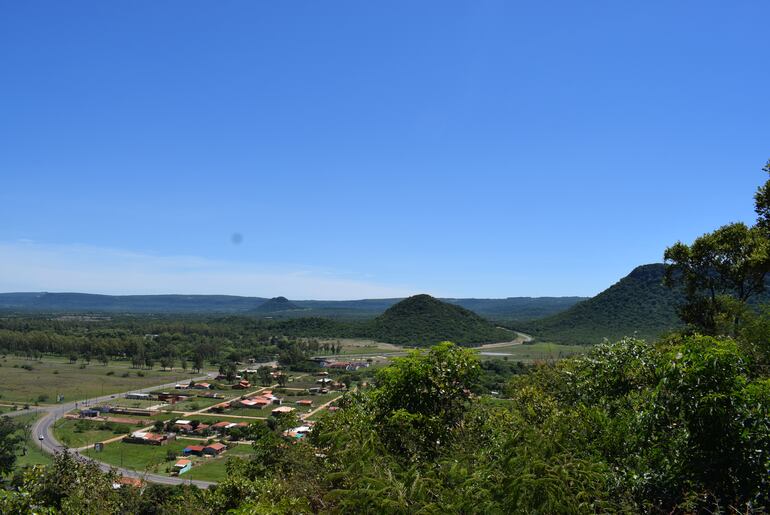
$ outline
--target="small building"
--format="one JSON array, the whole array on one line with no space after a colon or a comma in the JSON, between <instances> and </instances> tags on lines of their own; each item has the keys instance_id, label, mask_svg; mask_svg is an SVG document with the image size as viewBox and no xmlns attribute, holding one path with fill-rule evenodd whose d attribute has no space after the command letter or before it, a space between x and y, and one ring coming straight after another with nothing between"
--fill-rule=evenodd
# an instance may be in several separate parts
<instances>
[{"instance_id":1,"label":"small building","mask_svg":"<svg viewBox=\"0 0 770 515\"><path fill-rule=\"evenodd\" d=\"M216 456L223 452L228 448L224 444L218 443L213 443L203 448L203 453L207 455Z\"/></svg>"},{"instance_id":2,"label":"small building","mask_svg":"<svg viewBox=\"0 0 770 515\"><path fill-rule=\"evenodd\" d=\"M192 465L192 461L187 459L180 459L175 463L173 472L175 475L179 475L183 474L187 472L191 469Z\"/></svg>"},{"instance_id":3,"label":"small building","mask_svg":"<svg viewBox=\"0 0 770 515\"><path fill-rule=\"evenodd\" d=\"M232 386L233 389L247 389L251 387L250 381L246 380L242 380Z\"/></svg>"},{"instance_id":4,"label":"small building","mask_svg":"<svg viewBox=\"0 0 770 515\"><path fill-rule=\"evenodd\" d=\"M193 432L197 434L203 434L207 432L210 428L210 425L208 424L203 423L199 423L197 427L194 428Z\"/></svg>"},{"instance_id":5,"label":"small building","mask_svg":"<svg viewBox=\"0 0 770 515\"><path fill-rule=\"evenodd\" d=\"M188 399L191 397L188 395L184 395L177 393L162 392L157 395L159 401L173 403L180 402Z\"/></svg>"},{"instance_id":6,"label":"small building","mask_svg":"<svg viewBox=\"0 0 770 515\"><path fill-rule=\"evenodd\" d=\"M308 425L305 425L286 430L283 434L288 437L298 439L304 438L311 429Z\"/></svg>"},{"instance_id":7,"label":"small building","mask_svg":"<svg viewBox=\"0 0 770 515\"><path fill-rule=\"evenodd\" d=\"M137 431L123 438L123 442L128 443L132 443L148 445L165 445L171 440L175 440L175 434L171 433L167 434L158 434L149 432Z\"/></svg>"},{"instance_id":8,"label":"small building","mask_svg":"<svg viewBox=\"0 0 770 515\"><path fill-rule=\"evenodd\" d=\"M137 478L129 477L125 476L121 476L117 481L113 483L113 489L119 489L125 487L142 488L144 487L144 483L141 479Z\"/></svg>"},{"instance_id":9,"label":"small building","mask_svg":"<svg viewBox=\"0 0 770 515\"><path fill-rule=\"evenodd\" d=\"M193 455L200 456L202 455L204 450L204 446L198 445L191 445L189 446L188 446L183 449L183 453L184 455L188 455L192 454Z\"/></svg>"},{"instance_id":10,"label":"small building","mask_svg":"<svg viewBox=\"0 0 770 515\"><path fill-rule=\"evenodd\" d=\"M291 413L296 410L294 409L296 408L286 406L282 406L272 410L272 415L277 416L283 415Z\"/></svg>"},{"instance_id":11,"label":"small building","mask_svg":"<svg viewBox=\"0 0 770 515\"><path fill-rule=\"evenodd\" d=\"M313 401L309 399L304 399L296 401L296 403L298 406L307 407L311 407L313 403Z\"/></svg>"},{"instance_id":12,"label":"small building","mask_svg":"<svg viewBox=\"0 0 770 515\"><path fill-rule=\"evenodd\" d=\"M197 389L211 389L212 387L211 383L203 382L201 383L197 383L192 386L192 388Z\"/></svg>"}]
</instances>

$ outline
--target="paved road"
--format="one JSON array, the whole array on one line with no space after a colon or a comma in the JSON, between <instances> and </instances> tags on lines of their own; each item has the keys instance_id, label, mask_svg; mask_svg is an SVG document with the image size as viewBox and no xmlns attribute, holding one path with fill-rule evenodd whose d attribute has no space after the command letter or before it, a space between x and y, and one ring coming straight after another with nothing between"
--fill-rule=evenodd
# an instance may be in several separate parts
<instances>
[{"instance_id":1,"label":"paved road","mask_svg":"<svg viewBox=\"0 0 770 515\"><path fill-rule=\"evenodd\" d=\"M48 407L47 414L36 421L32 428L32 438L38 439L39 444L43 451L52 454L62 451L65 447L58 442L52 432L54 422L77 407L96 404L108 401L112 398L122 396L126 393L108 395L82 401L74 402ZM96 462L103 471L115 470L123 476L142 479L146 481L170 485L192 484L202 488L206 488L216 483L206 481L192 480L156 474L135 471L118 467L84 456L78 451L70 449L70 451L85 460L89 459ZM131 390L130 392L140 392L145 393L162 388L172 388L177 383L170 383L162 385L153 386L138 390ZM209 373L208 375L192 379L196 381L205 380L214 377L217 373ZM25 410L26 414L31 411ZM41 441L40 436L44 437Z\"/></svg>"}]
</instances>

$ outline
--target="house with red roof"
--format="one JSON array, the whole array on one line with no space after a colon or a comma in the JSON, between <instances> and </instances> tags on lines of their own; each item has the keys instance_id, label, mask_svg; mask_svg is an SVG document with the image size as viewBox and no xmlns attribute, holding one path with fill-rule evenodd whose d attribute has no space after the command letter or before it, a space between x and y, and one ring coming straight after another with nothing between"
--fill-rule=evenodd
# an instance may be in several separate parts
<instances>
[{"instance_id":1,"label":"house with red roof","mask_svg":"<svg viewBox=\"0 0 770 515\"><path fill-rule=\"evenodd\" d=\"M220 454L228 448L224 444L218 443L213 443L203 448L203 453L207 455L215 456Z\"/></svg>"}]
</instances>

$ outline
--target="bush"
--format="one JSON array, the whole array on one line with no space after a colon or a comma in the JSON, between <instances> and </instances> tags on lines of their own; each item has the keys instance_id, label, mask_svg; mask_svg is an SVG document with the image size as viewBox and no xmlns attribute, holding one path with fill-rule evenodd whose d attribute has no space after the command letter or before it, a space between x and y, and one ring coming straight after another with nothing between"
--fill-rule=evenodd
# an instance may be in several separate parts
<instances>
[{"instance_id":1,"label":"bush","mask_svg":"<svg viewBox=\"0 0 770 515\"><path fill-rule=\"evenodd\" d=\"M130 376L130 372L124 372L121 376L121 377L126 378Z\"/></svg>"},{"instance_id":2,"label":"bush","mask_svg":"<svg viewBox=\"0 0 770 515\"><path fill-rule=\"evenodd\" d=\"M53 371L52 373L56 375L57 374L59 374L59 371L57 370L53 370Z\"/></svg>"},{"instance_id":3,"label":"bush","mask_svg":"<svg viewBox=\"0 0 770 515\"><path fill-rule=\"evenodd\" d=\"M114 375L114 371L109 371L105 374L108 376L110 376Z\"/></svg>"}]
</instances>

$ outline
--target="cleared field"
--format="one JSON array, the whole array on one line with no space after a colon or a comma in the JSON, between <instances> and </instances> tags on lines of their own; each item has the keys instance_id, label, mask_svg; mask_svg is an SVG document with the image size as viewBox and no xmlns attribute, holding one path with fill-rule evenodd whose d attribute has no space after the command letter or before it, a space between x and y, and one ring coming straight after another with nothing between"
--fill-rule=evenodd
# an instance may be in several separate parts
<instances>
[{"instance_id":1,"label":"cleared field","mask_svg":"<svg viewBox=\"0 0 770 515\"><path fill-rule=\"evenodd\" d=\"M262 408L234 408L224 411L223 414L236 416L255 417L266 417L270 416L272 409L277 408L277 405L272 405Z\"/></svg>"},{"instance_id":2,"label":"cleared field","mask_svg":"<svg viewBox=\"0 0 770 515\"><path fill-rule=\"evenodd\" d=\"M132 444L117 442L106 445L101 453L88 450L87 455L116 466L121 466L139 471L168 474L176 459L183 456L182 451L186 446L196 444L196 441L183 439L175 441L163 446L152 446ZM211 481L217 481L225 478L226 472L226 464L230 456L245 456L253 452L250 445L242 444L225 451L221 456L214 458L190 456L194 464L192 470L180 477L187 479L197 479ZM170 450L177 457L173 460L167 459Z\"/></svg>"},{"instance_id":3,"label":"cleared field","mask_svg":"<svg viewBox=\"0 0 770 515\"><path fill-rule=\"evenodd\" d=\"M71 448L77 448L114 438L137 430L137 425L132 425L86 420L61 419L55 423L53 432L57 439L62 443Z\"/></svg>"},{"instance_id":4,"label":"cleared field","mask_svg":"<svg viewBox=\"0 0 770 515\"><path fill-rule=\"evenodd\" d=\"M227 477L226 467L228 462L231 457L239 457L244 458L253 453L252 445L244 444L239 444L232 447L221 456L213 459L197 459L189 472L182 475L183 478L188 479L210 481L221 481Z\"/></svg>"},{"instance_id":5,"label":"cleared field","mask_svg":"<svg viewBox=\"0 0 770 515\"><path fill-rule=\"evenodd\" d=\"M530 362L539 361L552 361L571 356L585 353L591 347L572 345L565 345L542 342L531 344L524 344L496 347L478 351L480 359L506 359L514 361Z\"/></svg>"},{"instance_id":6,"label":"cleared field","mask_svg":"<svg viewBox=\"0 0 770 515\"><path fill-rule=\"evenodd\" d=\"M398 345L382 342L378 342L373 340L359 339L321 339L318 343L325 344L341 345L342 347L340 354L334 354L334 356L347 356L362 355L397 352L402 351L403 347ZM321 356L333 356L327 351L320 350L314 354Z\"/></svg>"},{"instance_id":7,"label":"cleared field","mask_svg":"<svg viewBox=\"0 0 770 515\"><path fill-rule=\"evenodd\" d=\"M158 446L124 443L120 441L105 445L103 451L97 453L92 449L85 451L85 455L116 466L120 466L139 471L164 473L167 467L173 465L173 461L166 460L168 451L172 451L178 455L182 454L182 449L191 444L190 441L181 440L171 442L166 445Z\"/></svg>"},{"instance_id":8,"label":"cleared field","mask_svg":"<svg viewBox=\"0 0 770 515\"><path fill-rule=\"evenodd\" d=\"M183 379L195 374L179 370L169 371L151 370L139 371L129 369L126 363L111 363L106 366L93 363L81 369L79 364L71 364L64 358L45 358L41 361L31 360L13 356L8 356L0 360L0 398L4 401L10 401L24 403L55 403L58 394L63 395L65 401L79 400L108 394L119 393Z\"/></svg>"},{"instance_id":9,"label":"cleared field","mask_svg":"<svg viewBox=\"0 0 770 515\"><path fill-rule=\"evenodd\" d=\"M162 408L165 411L177 411L190 412L195 411L215 405L226 401L223 399L193 398L188 400L167 405Z\"/></svg>"}]
</instances>

